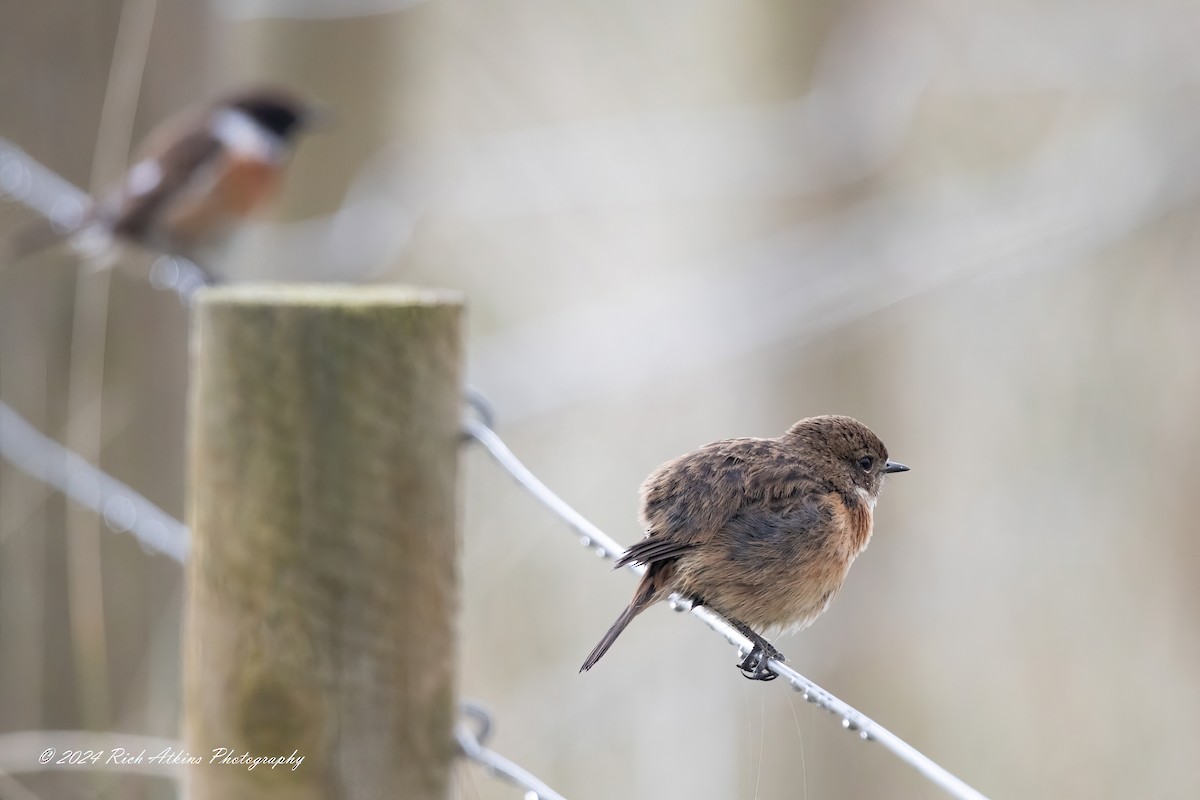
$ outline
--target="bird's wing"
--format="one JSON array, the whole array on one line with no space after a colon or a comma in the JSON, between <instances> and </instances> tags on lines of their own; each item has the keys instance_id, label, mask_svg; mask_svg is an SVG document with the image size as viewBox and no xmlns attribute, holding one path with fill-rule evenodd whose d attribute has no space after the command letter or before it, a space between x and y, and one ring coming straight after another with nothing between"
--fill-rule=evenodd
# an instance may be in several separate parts
<instances>
[{"instance_id":1,"label":"bird's wing","mask_svg":"<svg viewBox=\"0 0 1200 800\"><path fill-rule=\"evenodd\" d=\"M640 541L632 546L615 561L615 568L625 567L631 563L649 565L676 558L696 546L697 542L691 541L682 542L652 535L648 535Z\"/></svg>"},{"instance_id":2,"label":"bird's wing","mask_svg":"<svg viewBox=\"0 0 1200 800\"><path fill-rule=\"evenodd\" d=\"M204 169L205 162L213 159L221 152L221 144L205 126L197 126L162 149L150 147L146 155L130 168L120 189L102 204L98 214L117 234L134 238L144 238L148 231L164 210L164 205L190 181L195 180Z\"/></svg>"},{"instance_id":3,"label":"bird's wing","mask_svg":"<svg viewBox=\"0 0 1200 800\"><path fill-rule=\"evenodd\" d=\"M774 439L741 438L715 442L660 466L642 485L642 521L647 533L644 539L631 547L617 562L618 566L633 563L649 564L677 557L708 540L747 504L763 496L761 463L776 461L781 455L781 445Z\"/></svg>"},{"instance_id":4,"label":"bird's wing","mask_svg":"<svg viewBox=\"0 0 1200 800\"><path fill-rule=\"evenodd\" d=\"M768 494L749 502L724 524L722 539L729 561L766 565L778 559L790 560L803 551L814 552L826 546L830 538L848 527L848 514L844 501L837 492L823 491L813 484L798 486L794 494Z\"/></svg>"}]
</instances>

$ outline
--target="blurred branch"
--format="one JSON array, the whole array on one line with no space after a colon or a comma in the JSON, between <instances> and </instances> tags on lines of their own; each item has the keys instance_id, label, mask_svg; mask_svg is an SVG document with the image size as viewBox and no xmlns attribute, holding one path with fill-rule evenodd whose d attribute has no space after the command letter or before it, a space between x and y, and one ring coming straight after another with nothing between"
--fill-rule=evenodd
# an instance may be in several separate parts
<instances>
[{"instance_id":1,"label":"blurred branch","mask_svg":"<svg viewBox=\"0 0 1200 800\"><path fill-rule=\"evenodd\" d=\"M108 637L99 521L80 509L68 507L65 519L68 617L76 679L76 695L84 727L104 729L112 723L112 700L109 682ZM64 440L84 458L98 463L102 451L103 394L111 280L110 269L77 270L67 383L67 422ZM92 164L91 189L94 195L115 182L126 169L158 0L123 0L103 99ZM110 251L84 259L88 267L111 267L115 255Z\"/></svg>"},{"instance_id":2,"label":"blurred branch","mask_svg":"<svg viewBox=\"0 0 1200 800\"><path fill-rule=\"evenodd\" d=\"M114 43L111 65L102 104L92 164L91 191L97 193L116 183L128 165L136 116L157 7L157 0L124 0Z\"/></svg>"},{"instance_id":3,"label":"blurred branch","mask_svg":"<svg viewBox=\"0 0 1200 800\"><path fill-rule=\"evenodd\" d=\"M110 528L119 532L130 532L147 550L164 553L182 564L186 560L189 546L189 533L186 526L163 511L139 493L91 464L86 460L38 431L7 404L0 402L0 456L26 474L55 488L85 507L101 515Z\"/></svg>"},{"instance_id":4,"label":"blurred branch","mask_svg":"<svg viewBox=\"0 0 1200 800\"><path fill-rule=\"evenodd\" d=\"M844 728L858 733L861 739L876 741L950 795L961 800L987 800L984 796L900 738L782 662L772 659L767 664L773 673L788 680L790 686L809 701L840 717ZM521 463L492 429L477 419L470 418L465 421L465 433L480 443L500 466L519 482L529 493L563 520L580 538L581 543L606 559L612 559L624 552L624 548L562 500ZM675 610L687 610L739 649L743 656L753 648L753 643L720 615L677 594L672 594L670 604ZM645 571L641 565L629 565L629 570L640 575Z\"/></svg>"}]
</instances>

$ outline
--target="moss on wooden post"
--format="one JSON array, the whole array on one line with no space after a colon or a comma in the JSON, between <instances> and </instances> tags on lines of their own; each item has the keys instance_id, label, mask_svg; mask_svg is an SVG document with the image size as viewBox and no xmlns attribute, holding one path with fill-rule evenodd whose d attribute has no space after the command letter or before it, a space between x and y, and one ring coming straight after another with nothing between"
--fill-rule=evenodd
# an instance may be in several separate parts
<instances>
[{"instance_id":1,"label":"moss on wooden post","mask_svg":"<svg viewBox=\"0 0 1200 800\"><path fill-rule=\"evenodd\" d=\"M185 644L185 721L187 754L205 762L188 769L189 800L307 800L311 798L441 800L448 797L455 708L455 620L457 597L456 467L460 425L461 301L452 294L417 289L317 287L235 287L206 290L198 298L194 346L189 513L193 534ZM303 756L301 767L210 763L215 747L256 758Z\"/></svg>"}]
</instances>

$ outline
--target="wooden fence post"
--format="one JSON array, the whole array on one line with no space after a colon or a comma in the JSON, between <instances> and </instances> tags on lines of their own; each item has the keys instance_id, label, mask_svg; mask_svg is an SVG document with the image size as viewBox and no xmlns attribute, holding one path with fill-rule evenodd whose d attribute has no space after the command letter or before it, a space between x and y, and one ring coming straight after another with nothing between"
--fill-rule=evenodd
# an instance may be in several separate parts
<instances>
[{"instance_id":1,"label":"wooden fence post","mask_svg":"<svg viewBox=\"0 0 1200 800\"><path fill-rule=\"evenodd\" d=\"M454 743L457 586L456 473L460 431L461 300L451 293L404 288L259 286L207 289L198 299L194 340L189 516L193 535L184 654L186 756L203 762L188 768L186 795L190 800L376 800L446 800ZM218 747L232 757L303 759L299 767L223 761Z\"/></svg>"}]
</instances>

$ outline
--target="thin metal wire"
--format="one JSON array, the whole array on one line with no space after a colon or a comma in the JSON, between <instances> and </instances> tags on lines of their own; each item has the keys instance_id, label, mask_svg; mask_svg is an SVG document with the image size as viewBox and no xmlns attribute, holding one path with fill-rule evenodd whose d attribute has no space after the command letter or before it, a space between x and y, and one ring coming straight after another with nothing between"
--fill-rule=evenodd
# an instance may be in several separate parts
<instances>
[{"instance_id":1,"label":"thin metal wire","mask_svg":"<svg viewBox=\"0 0 1200 800\"><path fill-rule=\"evenodd\" d=\"M91 464L87 460L40 432L8 405L0 401L0 456L28 475L59 490L80 504L100 514L113 531L130 533L148 550L162 553L181 563L187 560L191 534L185 524L168 514L135 490Z\"/></svg>"},{"instance_id":2,"label":"thin metal wire","mask_svg":"<svg viewBox=\"0 0 1200 800\"><path fill-rule=\"evenodd\" d=\"M528 771L483 745L492 729L490 716L484 709L473 703L467 702L462 705L462 714L474 721L478 728L473 728L465 720L455 726L455 737L464 755L471 760L482 765L493 775L504 779L525 790L524 800L565 800L565 798Z\"/></svg>"},{"instance_id":3,"label":"thin metal wire","mask_svg":"<svg viewBox=\"0 0 1200 800\"><path fill-rule=\"evenodd\" d=\"M4 138L0 138L0 193L20 202L42 215L60 232L74 230L82 220L90 203L88 194L43 165L18 146Z\"/></svg>"},{"instance_id":4,"label":"thin metal wire","mask_svg":"<svg viewBox=\"0 0 1200 800\"><path fill-rule=\"evenodd\" d=\"M784 679L805 699L840 717L844 728L857 733L864 740L875 740L950 795L961 800L987 800L985 796L888 730L782 662L773 659L768 662L768 669ZM535 498L558 516L579 535L582 544L606 559L612 559L624 552L624 548L571 507L544 484L517 458L493 430L478 419L469 418L464 422L466 434L481 444L501 467L511 475ZM736 647L743 656L752 649L753 643L731 625L725 618L706 607L695 605L687 598L674 593L669 600L675 610L687 610ZM641 575L644 567L631 565L630 570Z\"/></svg>"}]
</instances>

